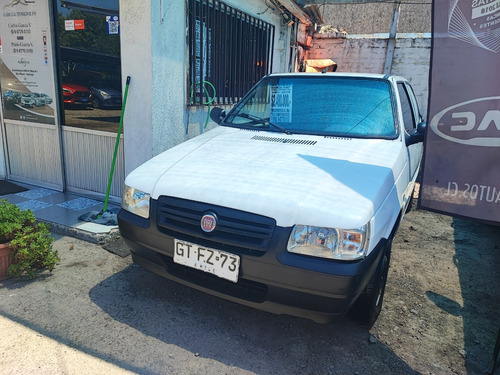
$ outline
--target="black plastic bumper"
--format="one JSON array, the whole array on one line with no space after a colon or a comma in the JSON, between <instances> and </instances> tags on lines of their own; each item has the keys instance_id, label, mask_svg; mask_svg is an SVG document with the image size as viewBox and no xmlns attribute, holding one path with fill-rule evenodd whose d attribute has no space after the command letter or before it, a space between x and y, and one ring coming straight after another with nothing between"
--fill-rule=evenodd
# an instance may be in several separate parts
<instances>
[{"instance_id":1,"label":"black plastic bumper","mask_svg":"<svg viewBox=\"0 0 500 375\"><path fill-rule=\"evenodd\" d=\"M117 216L121 234L131 250L134 262L149 270L169 279L213 295L262 310L278 314L286 314L314 320L319 323L327 323L348 311L363 290L378 264L386 242L382 240L366 259L351 262L323 259L289 253L286 249L288 238L292 228L276 227L268 249L264 254L257 256L241 253L237 253L241 258L239 278L237 284L201 271L177 264L173 262L174 246L174 238L161 232L156 225L155 216L149 220L143 219L122 209ZM178 236L179 239L203 245L203 239Z\"/></svg>"}]
</instances>

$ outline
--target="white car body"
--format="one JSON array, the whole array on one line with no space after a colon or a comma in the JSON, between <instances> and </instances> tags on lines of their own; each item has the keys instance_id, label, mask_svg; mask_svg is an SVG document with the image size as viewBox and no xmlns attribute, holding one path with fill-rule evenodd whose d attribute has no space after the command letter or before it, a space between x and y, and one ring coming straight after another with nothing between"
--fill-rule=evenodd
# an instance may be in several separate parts
<instances>
[{"instance_id":1,"label":"white car body","mask_svg":"<svg viewBox=\"0 0 500 375\"><path fill-rule=\"evenodd\" d=\"M401 77L337 73L331 76L319 74L285 74L268 76L258 85L227 115L220 110L212 117L223 125L168 150L143 164L127 176L119 224L122 235L132 249L134 261L163 276L215 295L267 311L296 315L323 322L350 309L356 301L365 320L374 321L380 311L390 257L392 239L411 199L422 156L425 127L409 83ZM305 122L290 122L291 128L285 128L288 114L280 108L281 126L246 112L272 105L275 93L285 93L281 103L299 99L302 82L307 96L309 78L321 86L311 86L313 93L331 78L353 83L354 94L360 82L374 82L390 89L379 98L368 83L364 96L376 104L351 125L344 126L359 133L342 136L319 132L300 132L310 126ZM204 246L238 256L239 274L230 281L258 283L264 291L258 302L215 280L213 286L207 286L199 274L192 279L175 273L187 271L185 265L207 271L203 258L182 264L180 271L169 267L179 246L186 251ZM270 243L263 252L256 255L233 245L237 239L220 240L204 227L206 215L216 234L219 217L229 213L236 218L242 213L276 222ZM190 224L188 229L169 224L169 203L164 205L165 199L180 203L182 214ZM379 123L392 132L367 137L364 132ZM336 242L335 255L322 252L334 238ZM318 108L323 108L328 114L330 103L323 98ZM342 95L330 104L342 107ZM349 253L351 247L361 250L354 254ZM346 255L338 250L347 245ZM293 115L298 119L302 112Z\"/></svg>"},{"instance_id":2,"label":"white car body","mask_svg":"<svg viewBox=\"0 0 500 375\"><path fill-rule=\"evenodd\" d=\"M286 139L280 134L272 134L265 140L255 139L255 132L230 128L219 127L163 153L147 162L127 176L125 184L139 190L151 193L151 198L156 199L167 192L172 196L204 202L254 213L274 218L279 226L290 226L300 224L346 229L363 227L368 221L372 223L371 237L375 239L388 236L402 208L407 202L413 190L419 161L411 167L403 136L395 140L335 139L305 135L286 136L287 143L278 140ZM420 161L422 150L421 143L413 156ZM297 143L293 141L317 142L313 145ZM377 243L371 239L369 253ZM335 191L335 200L331 196L331 191Z\"/></svg>"}]
</instances>

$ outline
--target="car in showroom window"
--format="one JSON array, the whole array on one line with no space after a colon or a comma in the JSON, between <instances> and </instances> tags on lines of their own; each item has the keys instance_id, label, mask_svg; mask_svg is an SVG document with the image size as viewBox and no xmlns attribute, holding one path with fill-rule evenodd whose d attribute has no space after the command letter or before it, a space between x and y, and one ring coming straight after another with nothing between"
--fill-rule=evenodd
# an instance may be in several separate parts
<instances>
[{"instance_id":1,"label":"car in showroom window","mask_svg":"<svg viewBox=\"0 0 500 375\"><path fill-rule=\"evenodd\" d=\"M220 126L158 155L133 171L126 177L121 209L118 216L120 232L131 249L134 262L166 278L220 297L269 312L298 316L325 323L352 310L364 321L374 323L381 310L394 235L410 203L421 160L425 128L410 83L401 77L367 74L347 74L293 73L267 75L253 87L234 108L227 112L215 107L210 116Z\"/></svg>"}]
</instances>

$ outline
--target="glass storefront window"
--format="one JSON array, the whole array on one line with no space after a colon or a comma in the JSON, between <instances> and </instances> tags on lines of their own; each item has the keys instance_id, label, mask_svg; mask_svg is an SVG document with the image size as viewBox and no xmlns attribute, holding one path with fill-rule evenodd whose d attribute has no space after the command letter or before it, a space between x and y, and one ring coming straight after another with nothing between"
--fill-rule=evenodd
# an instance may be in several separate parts
<instances>
[{"instance_id":1,"label":"glass storefront window","mask_svg":"<svg viewBox=\"0 0 500 375\"><path fill-rule=\"evenodd\" d=\"M61 85L61 96L64 103L62 118L62 125L95 130L117 132L122 104L120 58L118 0L79 0L73 1L57 0L57 43L59 61L58 69Z\"/></svg>"}]
</instances>

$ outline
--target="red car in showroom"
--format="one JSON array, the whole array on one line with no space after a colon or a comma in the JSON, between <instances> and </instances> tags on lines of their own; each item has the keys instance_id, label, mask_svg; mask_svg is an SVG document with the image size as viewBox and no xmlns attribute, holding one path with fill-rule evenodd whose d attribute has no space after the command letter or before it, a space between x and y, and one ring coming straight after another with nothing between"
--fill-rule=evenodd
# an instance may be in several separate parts
<instances>
[{"instance_id":1,"label":"red car in showroom","mask_svg":"<svg viewBox=\"0 0 500 375\"><path fill-rule=\"evenodd\" d=\"M66 105L90 105L89 101L90 91L87 87L80 85L72 83L63 83L63 100Z\"/></svg>"}]
</instances>

